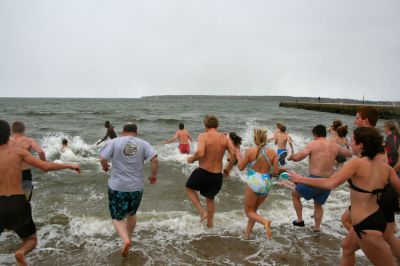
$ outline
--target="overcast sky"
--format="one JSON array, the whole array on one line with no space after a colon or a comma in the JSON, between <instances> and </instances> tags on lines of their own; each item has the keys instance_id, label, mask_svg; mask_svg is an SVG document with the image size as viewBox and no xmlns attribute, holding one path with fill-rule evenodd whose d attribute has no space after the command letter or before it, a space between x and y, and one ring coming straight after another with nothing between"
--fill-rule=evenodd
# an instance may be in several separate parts
<instances>
[{"instance_id":1,"label":"overcast sky","mask_svg":"<svg viewBox=\"0 0 400 266\"><path fill-rule=\"evenodd\" d=\"M371 0L214 0L145 0L141 1L127 0L0 0L0 97L138 97L152 95L208 94L217 95L278 95L347 98L373 100L400 100L400 0L375 1Z\"/></svg>"}]
</instances>

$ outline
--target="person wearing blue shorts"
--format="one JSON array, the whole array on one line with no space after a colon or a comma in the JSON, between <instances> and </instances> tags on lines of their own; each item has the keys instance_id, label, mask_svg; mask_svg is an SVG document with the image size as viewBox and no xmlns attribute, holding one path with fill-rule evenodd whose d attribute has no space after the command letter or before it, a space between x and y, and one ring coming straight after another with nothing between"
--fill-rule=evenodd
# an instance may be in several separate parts
<instances>
[{"instance_id":1,"label":"person wearing blue shorts","mask_svg":"<svg viewBox=\"0 0 400 266\"><path fill-rule=\"evenodd\" d=\"M295 154L292 155L287 159L295 162L300 161L308 157L309 159L309 176L315 178L322 178L331 176L334 171L335 159L338 154L342 154L347 157L352 156L351 152L337 144L326 139L326 127L323 125L317 125L313 128L312 132L314 139L313 141L306 145L304 149ZM314 221L315 219L314 231L319 233L323 215L323 206L329 196L330 192L329 190L320 189L301 184L297 184L295 188L292 192L292 198L295 211L298 219L292 222L294 226L304 227L304 222L302 216L302 204L300 199L303 198L306 200L314 199Z\"/></svg>"},{"instance_id":2,"label":"person wearing blue shorts","mask_svg":"<svg viewBox=\"0 0 400 266\"><path fill-rule=\"evenodd\" d=\"M126 257L132 244L131 240L136 224L136 214L142 199L145 180L143 168L146 160L151 160L151 169L150 184L155 184L157 179L158 165L157 155L152 146L147 142L141 139L137 138L137 125L128 122L123 128L122 136L115 138L108 142L106 146L100 150L100 162L104 171L108 172L110 168L108 161L112 161L112 171L108 183L109 210L111 215L113 225L123 242L122 256Z\"/></svg>"}]
</instances>

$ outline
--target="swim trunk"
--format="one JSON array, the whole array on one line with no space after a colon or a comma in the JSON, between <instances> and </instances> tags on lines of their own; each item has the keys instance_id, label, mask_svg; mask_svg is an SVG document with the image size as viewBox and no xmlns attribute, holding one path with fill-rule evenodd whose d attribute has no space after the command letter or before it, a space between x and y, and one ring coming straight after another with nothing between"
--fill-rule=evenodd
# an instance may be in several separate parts
<instances>
[{"instance_id":1,"label":"swim trunk","mask_svg":"<svg viewBox=\"0 0 400 266\"><path fill-rule=\"evenodd\" d=\"M131 216L135 215L141 202L143 194L143 190L132 192L125 192L115 191L109 188L108 187L109 209L110 213L113 220L123 220L128 214Z\"/></svg>"},{"instance_id":2,"label":"swim trunk","mask_svg":"<svg viewBox=\"0 0 400 266\"><path fill-rule=\"evenodd\" d=\"M30 201L32 197L33 187L31 170L30 169L26 169L22 171L22 184L26 198L29 202Z\"/></svg>"},{"instance_id":3,"label":"swim trunk","mask_svg":"<svg viewBox=\"0 0 400 266\"><path fill-rule=\"evenodd\" d=\"M178 148L181 154L189 154L190 150L190 144L180 144L179 143Z\"/></svg>"},{"instance_id":4,"label":"swim trunk","mask_svg":"<svg viewBox=\"0 0 400 266\"><path fill-rule=\"evenodd\" d=\"M286 163L285 159L287 156L287 149L277 149L278 158L279 166L284 166Z\"/></svg>"},{"instance_id":5,"label":"swim trunk","mask_svg":"<svg viewBox=\"0 0 400 266\"><path fill-rule=\"evenodd\" d=\"M302 184L297 184L295 188L295 189L300 196L307 200L314 199L314 201L318 204L323 205L326 201L330 194L330 190L327 190L306 185ZM308 177L315 178L322 178L324 177L314 176L316 175L311 175Z\"/></svg>"},{"instance_id":6,"label":"swim trunk","mask_svg":"<svg viewBox=\"0 0 400 266\"><path fill-rule=\"evenodd\" d=\"M222 173L212 173L205 170L201 168L198 168L193 171L191 175L187 181L185 187L198 191L200 191L200 194L205 197L213 200L220 190L222 186L222 181L223 177Z\"/></svg>"},{"instance_id":7,"label":"swim trunk","mask_svg":"<svg viewBox=\"0 0 400 266\"><path fill-rule=\"evenodd\" d=\"M385 187L383 192L382 192L378 201L380 209L382 212L385 218L386 223L393 223L395 220L395 212L396 212L400 211L398 198L397 193L392 186L391 186L389 182Z\"/></svg>"},{"instance_id":8,"label":"swim trunk","mask_svg":"<svg viewBox=\"0 0 400 266\"><path fill-rule=\"evenodd\" d=\"M36 228L32 218L32 214L31 207L30 203L26 200L25 195L13 195L9 196L0 196L0 234L6 229L12 230L16 232L20 238L24 239L36 233Z\"/></svg>"}]
</instances>

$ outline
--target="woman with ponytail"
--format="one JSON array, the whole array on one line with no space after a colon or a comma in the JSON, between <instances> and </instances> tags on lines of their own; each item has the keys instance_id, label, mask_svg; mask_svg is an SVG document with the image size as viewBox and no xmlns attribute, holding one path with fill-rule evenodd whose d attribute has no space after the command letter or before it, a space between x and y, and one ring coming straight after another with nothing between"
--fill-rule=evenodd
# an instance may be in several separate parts
<instances>
[{"instance_id":1,"label":"woman with ponytail","mask_svg":"<svg viewBox=\"0 0 400 266\"><path fill-rule=\"evenodd\" d=\"M247 168L247 172L245 194L245 212L248 219L246 230L244 234L244 239L248 239L256 222L263 224L265 228L267 237L269 238L273 235L270 228L271 220L264 217L257 213L257 211L260 206L265 200L268 195L271 183L270 184L271 172L274 175L278 174L278 157L275 151L267 147L267 130L259 129L254 129L254 140L255 146L248 148L243 158L240 152L240 148L236 148L236 157L238 161L238 167L241 171Z\"/></svg>"}]
</instances>

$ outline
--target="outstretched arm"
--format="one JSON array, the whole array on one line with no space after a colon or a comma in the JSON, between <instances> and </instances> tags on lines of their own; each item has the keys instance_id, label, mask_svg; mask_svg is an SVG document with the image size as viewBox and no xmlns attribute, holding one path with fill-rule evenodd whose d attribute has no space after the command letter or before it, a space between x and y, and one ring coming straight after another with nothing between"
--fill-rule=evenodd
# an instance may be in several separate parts
<instances>
[{"instance_id":1,"label":"outstretched arm","mask_svg":"<svg viewBox=\"0 0 400 266\"><path fill-rule=\"evenodd\" d=\"M173 138L172 136L172 138L167 140L162 143L165 144L166 144L171 142L177 139L178 137L176 133Z\"/></svg>"},{"instance_id":2,"label":"outstretched arm","mask_svg":"<svg viewBox=\"0 0 400 266\"><path fill-rule=\"evenodd\" d=\"M311 152L310 145L309 143L303 150L288 157L288 160L298 162L296 161L300 161L307 157Z\"/></svg>"},{"instance_id":3,"label":"outstretched arm","mask_svg":"<svg viewBox=\"0 0 400 266\"><path fill-rule=\"evenodd\" d=\"M22 160L28 164L40 169L46 172L49 171L59 170L64 169L69 169L74 170L80 173L80 166L77 164L73 164L55 163L39 160L32 155L27 151L26 150L22 150Z\"/></svg>"},{"instance_id":4,"label":"outstretched arm","mask_svg":"<svg viewBox=\"0 0 400 266\"><path fill-rule=\"evenodd\" d=\"M288 174L292 182L297 183L305 184L311 186L317 187L329 190L331 190L343 183L354 175L356 171L355 162L353 159L345 164L341 169L329 178L311 178L302 176L294 172L289 172Z\"/></svg>"}]
</instances>

